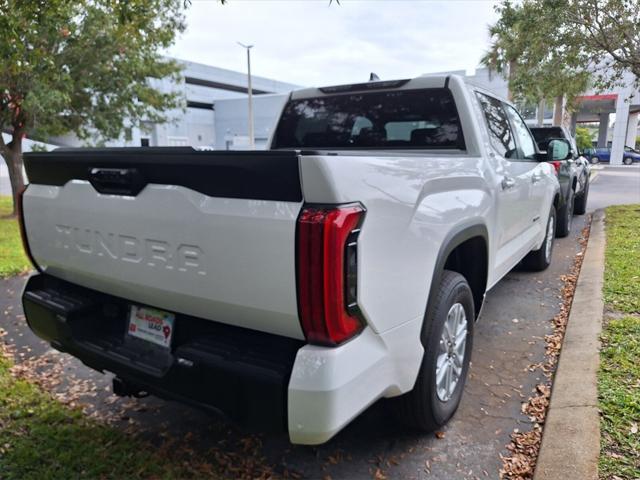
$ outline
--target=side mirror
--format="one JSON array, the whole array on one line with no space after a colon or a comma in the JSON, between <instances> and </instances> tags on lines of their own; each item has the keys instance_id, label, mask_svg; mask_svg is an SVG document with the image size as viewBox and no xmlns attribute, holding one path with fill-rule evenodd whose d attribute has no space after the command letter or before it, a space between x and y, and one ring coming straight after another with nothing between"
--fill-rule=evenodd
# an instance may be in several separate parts
<instances>
[{"instance_id":1,"label":"side mirror","mask_svg":"<svg viewBox=\"0 0 640 480\"><path fill-rule=\"evenodd\" d=\"M570 158L571 154L571 147L569 141L562 139L553 139L548 143L547 150L547 161L561 161Z\"/></svg>"}]
</instances>

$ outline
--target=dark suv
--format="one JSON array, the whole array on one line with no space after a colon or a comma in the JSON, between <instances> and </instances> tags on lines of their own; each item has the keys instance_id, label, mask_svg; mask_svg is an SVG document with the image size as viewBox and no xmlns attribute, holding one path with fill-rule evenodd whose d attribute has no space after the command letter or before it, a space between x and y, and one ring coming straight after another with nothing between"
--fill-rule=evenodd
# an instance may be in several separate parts
<instances>
[{"instance_id":1,"label":"dark suv","mask_svg":"<svg viewBox=\"0 0 640 480\"><path fill-rule=\"evenodd\" d=\"M530 129L540 149L545 151L551 139L563 139L569 142L571 147L571 156L565 160L552 162L558 174L562 194L565 200L564 205L557 211L557 236L562 237L567 236L570 231L573 214L584 214L586 210L587 199L589 190L589 181L590 169L588 161L580 155L574 138L565 127L552 126L554 127L534 127Z\"/></svg>"}]
</instances>

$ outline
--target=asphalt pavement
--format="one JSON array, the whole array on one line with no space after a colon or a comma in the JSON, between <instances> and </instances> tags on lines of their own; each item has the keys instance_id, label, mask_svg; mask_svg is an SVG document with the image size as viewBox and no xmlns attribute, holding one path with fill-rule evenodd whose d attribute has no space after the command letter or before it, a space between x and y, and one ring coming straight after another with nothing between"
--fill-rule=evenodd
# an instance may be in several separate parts
<instances>
[{"instance_id":1,"label":"asphalt pavement","mask_svg":"<svg viewBox=\"0 0 640 480\"><path fill-rule=\"evenodd\" d=\"M57 367L54 374L66 379L54 389L59 392L74 391L86 405L88 413L108 417L118 428L135 429L157 444L171 438L178 449L186 444L205 455L212 449L237 455L242 452L245 438L258 438L260 461L272 466L276 472L295 471L304 478L360 479L374 477L378 472L378 478L429 479L497 478L505 448L514 429L528 430L531 421L521 413L521 404L531 393L542 378L541 371L529 368L543 359L545 347L544 336L551 332L550 320L559 312L561 276L569 273L575 254L580 250L577 240L589 216L575 216L571 236L556 241L552 264L546 272L535 273L513 270L488 293L483 313L477 324L472 366L460 409L440 436L408 432L396 424L384 401L376 403L327 444L317 447L291 446L285 434L271 434L242 429L221 418L177 403L151 398L136 400L116 399L108 392L112 375L93 372L76 360L54 352L26 328L19 299L24 277L0 280L0 326L9 332L4 340L15 345L18 361L24 361L44 355L53 358L49 365ZM640 167L605 167L599 170L591 188L588 206L589 211L615 203L640 203Z\"/></svg>"}]
</instances>

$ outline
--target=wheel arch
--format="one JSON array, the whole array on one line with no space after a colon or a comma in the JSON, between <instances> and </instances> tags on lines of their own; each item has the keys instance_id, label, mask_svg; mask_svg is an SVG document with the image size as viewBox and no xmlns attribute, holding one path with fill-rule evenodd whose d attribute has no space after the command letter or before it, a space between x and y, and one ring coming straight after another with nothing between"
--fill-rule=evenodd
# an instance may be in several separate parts
<instances>
[{"instance_id":1,"label":"wheel arch","mask_svg":"<svg viewBox=\"0 0 640 480\"><path fill-rule=\"evenodd\" d=\"M560 207L560 201L561 197L560 192L559 190L556 190L553 200L553 205L556 211L557 212Z\"/></svg>"},{"instance_id":2,"label":"wheel arch","mask_svg":"<svg viewBox=\"0 0 640 480\"><path fill-rule=\"evenodd\" d=\"M452 230L445 238L439 250L433 274L427 303L426 312L433 308L433 300L436 295L436 290L440 282L440 278L444 270L456 271L465 277L471 288L474 299L475 318L478 319L484 300L488 276L489 254L489 237L487 227L483 224L476 224Z\"/></svg>"}]
</instances>

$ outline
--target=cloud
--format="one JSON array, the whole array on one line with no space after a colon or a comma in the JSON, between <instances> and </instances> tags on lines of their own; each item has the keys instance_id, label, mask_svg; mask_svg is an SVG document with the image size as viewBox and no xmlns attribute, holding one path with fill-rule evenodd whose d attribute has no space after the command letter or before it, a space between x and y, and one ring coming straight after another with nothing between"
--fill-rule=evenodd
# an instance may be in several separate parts
<instances>
[{"instance_id":1,"label":"cloud","mask_svg":"<svg viewBox=\"0 0 640 480\"><path fill-rule=\"evenodd\" d=\"M339 6L324 0L231 0L224 6L214 1L194 1L187 14L188 29L167 53L176 57L240 71L246 70L244 53L235 41L255 44L252 54L252 70L255 74L305 86L347 83L367 80L370 72L376 72L382 79L411 77L430 72L474 68L488 45L487 25L495 20L494 1L477 0L443 1L417 0L342 0Z\"/></svg>"}]
</instances>

